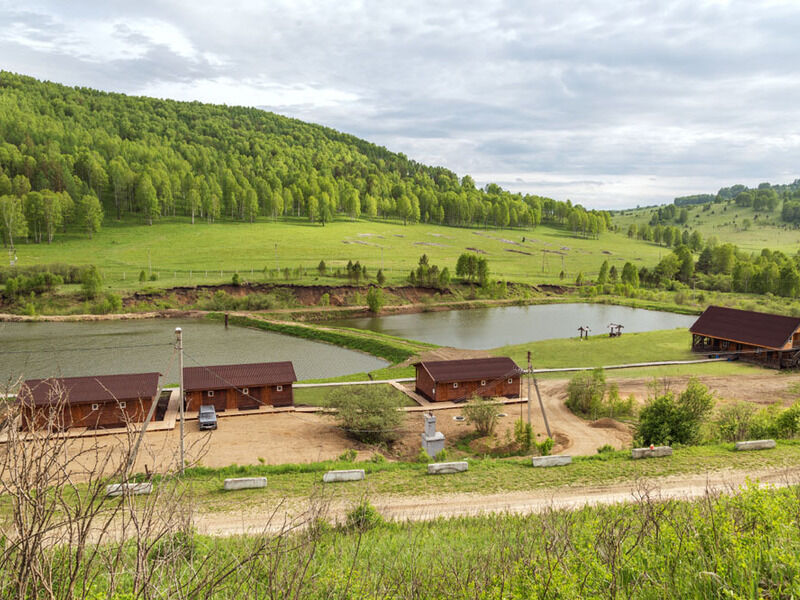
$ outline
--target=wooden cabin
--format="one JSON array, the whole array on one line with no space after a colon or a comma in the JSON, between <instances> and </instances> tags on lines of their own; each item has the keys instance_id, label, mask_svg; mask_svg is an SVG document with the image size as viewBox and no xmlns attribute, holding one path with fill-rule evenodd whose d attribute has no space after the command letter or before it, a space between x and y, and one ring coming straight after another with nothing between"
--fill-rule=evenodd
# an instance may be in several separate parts
<instances>
[{"instance_id":1,"label":"wooden cabin","mask_svg":"<svg viewBox=\"0 0 800 600\"><path fill-rule=\"evenodd\" d=\"M800 318L714 306L709 306L690 328L693 351L711 356L727 356L744 360L777 369L797 367L800 362Z\"/></svg>"},{"instance_id":2,"label":"wooden cabin","mask_svg":"<svg viewBox=\"0 0 800 600\"><path fill-rule=\"evenodd\" d=\"M280 362L207 366L184 368L183 374L186 409L190 411L198 411L201 405L213 405L217 411L257 409L262 406L293 406L293 385L297 380L292 362Z\"/></svg>"},{"instance_id":3,"label":"wooden cabin","mask_svg":"<svg viewBox=\"0 0 800 600\"><path fill-rule=\"evenodd\" d=\"M482 397L505 397L514 398L519 397L521 385L520 381L522 370L513 360L507 357L486 358L440 361L426 361L415 363L416 373L416 392L432 401L440 402L449 401L462 401L476 395Z\"/></svg>"},{"instance_id":4,"label":"wooden cabin","mask_svg":"<svg viewBox=\"0 0 800 600\"><path fill-rule=\"evenodd\" d=\"M66 429L73 427L102 428L123 427L129 422L143 422L157 396L159 373L147 373L25 380L21 386L17 397L22 406L22 428L28 430L45 428Z\"/></svg>"}]
</instances>

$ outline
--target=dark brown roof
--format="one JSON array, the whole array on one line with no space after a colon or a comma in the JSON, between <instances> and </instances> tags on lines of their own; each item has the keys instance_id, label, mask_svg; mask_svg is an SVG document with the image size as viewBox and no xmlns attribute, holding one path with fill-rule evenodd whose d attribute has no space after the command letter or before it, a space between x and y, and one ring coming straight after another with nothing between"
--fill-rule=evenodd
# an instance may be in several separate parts
<instances>
[{"instance_id":1,"label":"dark brown roof","mask_svg":"<svg viewBox=\"0 0 800 600\"><path fill-rule=\"evenodd\" d=\"M267 385L287 384L298 381L291 361L279 362L208 366L184 368L184 391L209 390L249 387L257 387Z\"/></svg>"},{"instance_id":2,"label":"dark brown roof","mask_svg":"<svg viewBox=\"0 0 800 600\"><path fill-rule=\"evenodd\" d=\"M425 361L414 364L420 365L427 370L435 381L443 383L466 381L503 379L521 373L519 366L511 359L507 357L492 357L488 358L469 359L442 361Z\"/></svg>"},{"instance_id":3,"label":"dark brown roof","mask_svg":"<svg viewBox=\"0 0 800 600\"><path fill-rule=\"evenodd\" d=\"M61 394L65 394L67 402L71 404L114 402L118 400L148 399L155 397L158 388L159 372L148 373L92 376L82 377L38 379L25 380L19 391L19 399L29 404L32 399L34 405L39 406L57 403Z\"/></svg>"},{"instance_id":4,"label":"dark brown roof","mask_svg":"<svg viewBox=\"0 0 800 600\"><path fill-rule=\"evenodd\" d=\"M728 308L717 306L709 306L690 328L690 333L767 348L779 349L789 342L793 334L800 326L800 318Z\"/></svg>"}]
</instances>

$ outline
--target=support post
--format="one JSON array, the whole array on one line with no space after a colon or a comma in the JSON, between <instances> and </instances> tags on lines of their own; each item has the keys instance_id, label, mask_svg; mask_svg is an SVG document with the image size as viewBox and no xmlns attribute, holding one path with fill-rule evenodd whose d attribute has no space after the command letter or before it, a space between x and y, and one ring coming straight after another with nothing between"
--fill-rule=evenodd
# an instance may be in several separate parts
<instances>
[{"instance_id":1,"label":"support post","mask_svg":"<svg viewBox=\"0 0 800 600\"><path fill-rule=\"evenodd\" d=\"M182 476L184 472L185 460L184 432L185 410L183 363L183 354L182 329L179 327L175 329L176 339L176 348L178 352L179 380L179 405L180 427L180 459L179 472Z\"/></svg>"},{"instance_id":2,"label":"support post","mask_svg":"<svg viewBox=\"0 0 800 600\"><path fill-rule=\"evenodd\" d=\"M527 354L528 362L528 367L527 390L527 421L529 426L532 427L532 405L531 384L531 380L533 376L531 356L531 352L529 350Z\"/></svg>"}]
</instances>

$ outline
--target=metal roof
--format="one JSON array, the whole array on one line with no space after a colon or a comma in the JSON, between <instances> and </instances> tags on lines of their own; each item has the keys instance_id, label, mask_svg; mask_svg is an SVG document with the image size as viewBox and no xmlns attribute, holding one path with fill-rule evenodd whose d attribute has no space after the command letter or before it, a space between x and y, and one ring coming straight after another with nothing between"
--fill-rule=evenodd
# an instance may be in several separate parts
<instances>
[{"instance_id":1,"label":"metal roof","mask_svg":"<svg viewBox=\"0 0 800 600\"><path fill-rule=\"evenodd\" d=\"M257 387L267 385L287 384L298 381L291 361L278 362L190 367L183 369L184 391L209 390L250 387Z\"/></svg>"},{"instance_id":2,"label":"metal roof","mask_svg":"<svg viewBox=\"0 0 800 600\"><path fill-rule=\"evenodd\" d=\"M445 361L426 361L415 363L415 366L420 365L428 371L435 382L445 383L465 381L502 379L520 374L522 370L513 360L507 357L493 357L487 358L453 360Z\"/></svg>"},{"instance_id":3,"label":"metal roof","mask_svg":"<svg viewBox=\"0 0 800 600\"><path fill-rule=\"evenodd\" d=\"M156 396L160 374L156 372L144 373L62 378L34 379L24 381L18 394L20 401L28 404L32 401L35 406L49 405L58 403L63 395L69 404L96 403L114 402L118 400L150 399Z\"/></svg>"},{"instance_id":4,"label":"metal roof","mask_svg":"<svg viewBox=\"0 0 800 600\"><path fill-rule=\"evenodd\" d=\"M709 306L690 328L690 333L772 349L779 349L789 343L793 334L800 326L800 318L728 308L717 306Z\"/></svg>"}]
</instances>

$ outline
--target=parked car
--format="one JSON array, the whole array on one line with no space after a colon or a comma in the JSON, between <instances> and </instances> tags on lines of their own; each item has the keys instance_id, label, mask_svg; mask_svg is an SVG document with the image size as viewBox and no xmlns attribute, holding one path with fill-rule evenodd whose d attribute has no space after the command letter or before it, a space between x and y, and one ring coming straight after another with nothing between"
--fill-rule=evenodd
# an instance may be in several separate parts
<instances>
[{"instance_id":1,"label":"parked car","mask_svg":"<svg viewBox=\"0 0 800 600\"><path fill-rule=\"evenodd\" d=\"M217 429L217 418L215 408L213 405L204 405L200 407L198 416L199 426L200 430L212 429L213 430Z\"/></svg>"}]
</instances>

